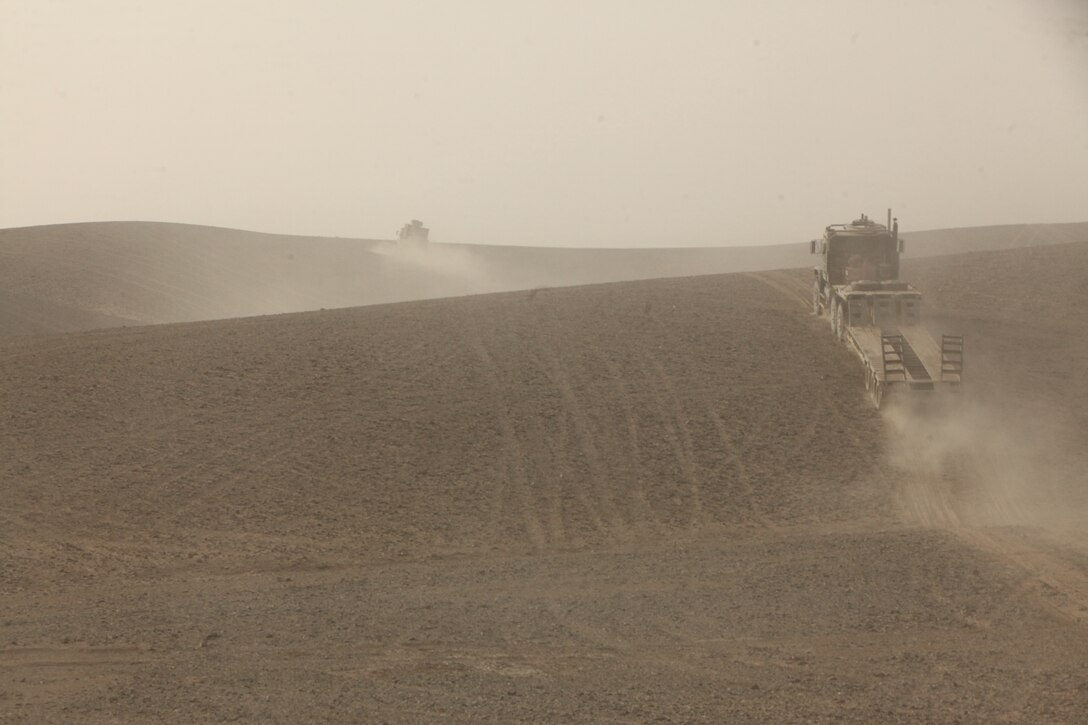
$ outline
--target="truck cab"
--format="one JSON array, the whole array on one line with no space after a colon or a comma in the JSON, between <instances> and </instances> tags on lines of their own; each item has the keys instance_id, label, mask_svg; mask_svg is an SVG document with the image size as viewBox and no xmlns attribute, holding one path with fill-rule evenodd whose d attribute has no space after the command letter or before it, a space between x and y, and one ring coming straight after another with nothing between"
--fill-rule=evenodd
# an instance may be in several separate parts
<instances>
[{"instance_id":1,"label":"truck cab","mask_svg":"<svg viewBox=\"0 0 1088 725\"><path fill-rule=\"evenodd\" d=\"M823 237L810 243L810 252L822 256L814 270L813 312L819 315L824 309L833 313L834 297L842 296L844 302L848 286L855 292L906 291L899 288L899 260L904 242L898 237L898 221L891 222L890 227L875 222L863 214L849 224L834 224L826 227Z\"/></svg>"},{"instance_id":2,"label":"truck cab","mask_svg":"<svg viewBox=\"0 0 1088 725\"><path fill-rule=\"evenodd\" d=\"M811 252L823 256L816 268L817 275L832 285L840 285L860 281L886 281L897 280L899 276L899 256L902 249L902 242L898 236L898 221L894 222L891 229L873 221L864 214L849 224L835 224L827 226L822 239L811 241Z\"/></svg>"}]
</instances>

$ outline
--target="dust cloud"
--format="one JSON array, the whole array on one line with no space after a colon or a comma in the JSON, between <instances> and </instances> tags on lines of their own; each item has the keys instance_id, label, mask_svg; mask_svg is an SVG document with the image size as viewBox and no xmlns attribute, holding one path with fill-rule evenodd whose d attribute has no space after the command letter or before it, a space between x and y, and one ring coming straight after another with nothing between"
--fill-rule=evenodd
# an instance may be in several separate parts
<instances>
[{"instance_id":1,"label":"dust cloud","mask_svg":"<svg viewBox=\"0 0 1088 725\"><path fill-rule=\"evenodd\" d=\"M487 267L485 261L468 249L461 247L453 247L425 242L394 242L384 241L377 244L372 250L377 254L397 264L452 281L463 283L466 288L474 290L489 289Z\"/></svg>"},{"instance_id":2,"label":"dust cloud","mask_svg":"<svg viewBox=\"0 0 1088 725\"><path fill-rule=\"evenodd\" d=\"M898 482L900 502L908 519L921 525L951 527L1032 526L1058 533L1076 532L1088 511L1088 499L1084 492L1083 462L1061 442L1062 415L1040 404L1010 405L969 387L962 392L945 394L935 400L894 400L882 412L889 438L887 449L889 465L902 477Z\"/></svg>"}]
</instances>

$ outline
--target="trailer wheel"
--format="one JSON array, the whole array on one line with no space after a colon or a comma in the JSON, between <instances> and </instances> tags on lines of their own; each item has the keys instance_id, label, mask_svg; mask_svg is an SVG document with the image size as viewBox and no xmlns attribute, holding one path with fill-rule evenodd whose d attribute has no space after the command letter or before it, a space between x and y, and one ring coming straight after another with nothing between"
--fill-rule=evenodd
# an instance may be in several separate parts
<instances>
[{"instance_id":1,"label":"trailer wheel","mask_svg":"<svg viewBox=\"0 0 1088 725\"><path fill-rule=\"evenodd\" d=\"M812 298L813 316L819 316L821 312L821 292L819 283L817 280L813 285L813 296Z\"/></svg>"}]
</instances>

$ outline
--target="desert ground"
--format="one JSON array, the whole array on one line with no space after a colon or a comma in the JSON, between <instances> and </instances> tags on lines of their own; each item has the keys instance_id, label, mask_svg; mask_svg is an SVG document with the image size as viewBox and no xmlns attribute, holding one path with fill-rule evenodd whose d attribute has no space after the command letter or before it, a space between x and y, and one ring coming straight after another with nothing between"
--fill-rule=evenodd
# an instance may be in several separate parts
<instances>
[{"instance_id":1,"label":"desert ground","mask_svg":"<svg viewBox=\"0 0 1088 725\"><path fill-rule=\"evenodd\" d=\"M228 320L0 337L3 451L0 463L0 720L32 722L1069 722L1088 720L1088 308L1088 241L914 260L903 272L925 292L933 328L968 335L968 382L952 398L873 409L864 393L860 363L809 310L810 271L753 272L545 289Z\"/></svg>"}]
</instances>

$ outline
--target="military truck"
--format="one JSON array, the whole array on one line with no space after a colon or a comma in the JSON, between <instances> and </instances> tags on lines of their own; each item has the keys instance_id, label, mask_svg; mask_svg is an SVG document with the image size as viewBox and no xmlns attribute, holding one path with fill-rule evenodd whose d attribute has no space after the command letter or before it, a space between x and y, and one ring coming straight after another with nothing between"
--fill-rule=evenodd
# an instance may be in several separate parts
<instances>
[{"instance_id":1,"label":"military truck","mask_svg":"<svg viewBox=\"0 0 1088 725\"><path fill-rule=\"evenodd\" d=\"M922 295L908 283L899 279L899 261L905 242L899 235L897 219L893 219L889 209L887 225L878 224L864 214L848 224L833 224L826 227L822 238L810 241L810 252L821 256L814 270L813 313L828 317L834 335L857 353L865 368L865 386L878 409L890 390L930 392L962 383L964 339L962 335L942 335L939 345L922 324Z\"/></svg>"},{"instance_id":2,"label":"military truck","mask_svg":"<svg viewBox=\"0 0 1088 725\"><path fill-rule=\"evenodd\" d=\"M423 226L423 221L413 219L399 230L397 237L399 242L418 243L425 243L428 241L429 229Z\"/></svg>"}]
</instances>

